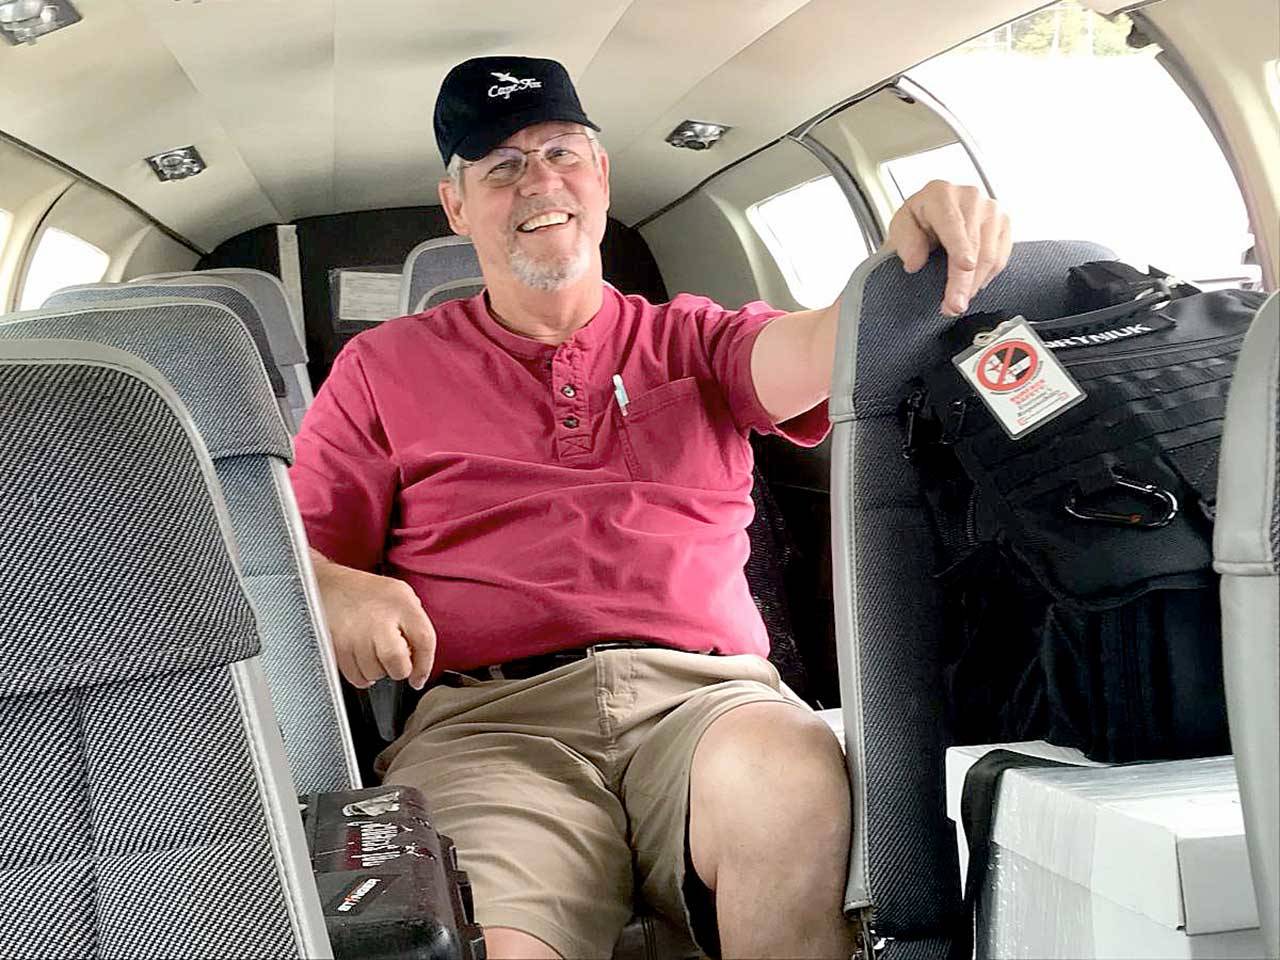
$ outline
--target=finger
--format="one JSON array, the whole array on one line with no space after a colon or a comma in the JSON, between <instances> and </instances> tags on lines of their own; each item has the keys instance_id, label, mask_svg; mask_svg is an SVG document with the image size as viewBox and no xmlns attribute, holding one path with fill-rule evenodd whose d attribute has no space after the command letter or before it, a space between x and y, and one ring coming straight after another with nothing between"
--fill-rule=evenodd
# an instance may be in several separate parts
<instances>
[{"instance_id":1,"label":"finger","mask_svg":"<svg viewBox=\"0 0 1280 960\"><path fill-rule=\"evenodd\" d=\"M992 273L992 279L1006 268L1010 259L1012 245L1011 222L1007 214L1001 214L1001 227L997 242L998 255L996 265Z\"/></svg>"},{"instance_id":2,"label":"finger","mask_svg":"<svg viewBox=\"0 0 1280 960\"><path fill-rule=\"evenodd\" d=\"M967 310L975 288L975 276L973 267L966 268L948 258L947 282L941 307L942 313L949 316L959 316Z\"/></svg>"},{"instance_id":3,"label":"finger","mask_svg":"<svg viewBox=\"0 0 1280 960\"><path fill-rule=\"evenodd\" d=\"M937 237L938 244L946 251L949 260L965 272L972 272L976 264L976 251L965 211L954 190L936 193L924 199L918 216L923 227Z\"/></svg>"},{"instance_id":4,"label":"finger","mask_svg":"<svg viewBox=\"0 0 1280 960\"><path fill-rule=\"evenodd\" d=\"M374 648L380 666L384 674L394 680L402 680L407 678L411 671L410 648L397 629L389 627L375 637Z\"/></svg>"},{"instance_id":5,"label":"finger","mask_svg":"<svg viewBox=\"0 0 1280 960\"><path fill-rule=\"evenodd\" d=\"M409 676L410 685L420 690L430 675L434 660L437 644L437 637L434 626L419 603L414 611L405 617L401 625L401 631L412 652L412 670Z\"/></svg>"},{"instance_id":6,"label":"finger","mask_svg":"<svg viewBox=\"0 0 1280 960\"><path fill-rule=\"evenodd\" d=\"M972 293L976 260L975 246L962 210L954 195L949 192L927 206L928 226L937 236L939 243L947 253L947 268L948 278L942 306L943 312L952 315L958 315L966 310Z\"/></svg>"},{"instance_id":7,"label":"finger","mask_svg":"<svg viewBox=\"0 0 1280 960\"><path fill-rule=\"evenodd\" d=\"M358 689L365 689L371 684L364 676L356 663L355 659L350 650L346 649L339 649L335 647L335 655L338 667L343 677L354 687Z\"/></svg>"},{"instance_id":8,"label":"finger","mask_svg":"<svg viewBox=\"0 0 1280 960\"><path fill-rule=\"evenodd\" d=\"M958 312L963 312L968 309L969 303L981 289L981 283L985 267L983 260L983 233L988 221L992 219L992 210L988 208L989 201L974 187L963 187L958 202L961 208L969 240L974 266L970 274L969 288L964 292L965 302Z\"/></svg>"},{"instance_id":9,"label":"finger","mask_svg":"<svg viewBox=\"0 0 1280 960\"><path fill-rule=\"evenodd\" d=\"M933 244L933 238L921 225L909 204L903 206L891 222L887 247L897 253L902 261L905 272L914 273L921 269L926 263Z\"/></svg>"},{"instance_id":10,"label":"finger","mask_svg":"<svg viewBox=\"0 0 1280 960\"><path fill-rule=\"evenodd\" d=\"M1001 224L998 216L992 211L982 219L978 233L978 259L974 274L974 294L983 289L994 274L999 256L998 244Z\"/></svg>"},{"instance_id":11,"label":"finger","mask_svg":"<svg viewBox=\"0 0 1280 960\"><path fill-rule=\"evenodd\" d=\"M364 680L365 686L370 686L385 674L378 660L373 643L369 638L363 638L354 644L352 653L358 670Z\"/></svg>"}]
</instances>

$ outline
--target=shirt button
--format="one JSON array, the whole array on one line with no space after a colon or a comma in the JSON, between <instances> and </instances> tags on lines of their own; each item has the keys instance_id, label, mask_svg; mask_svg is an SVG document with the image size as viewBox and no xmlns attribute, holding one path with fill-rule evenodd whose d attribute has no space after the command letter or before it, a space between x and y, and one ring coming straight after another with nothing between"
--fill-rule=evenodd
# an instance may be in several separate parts
<instances>
[{"instance_id":1,"label":"shirt button","mask_svg":"<svg viewBox=\"0 0 1280 960\"><path fill-rule=\"evenodd\" d=\"M577 392L575 387L572 385L565 385L561 388L561 392L566 398L571 398L575 397Z\"/></svg>"},{"instance_id":2,"label":"shirt button","mask_svg":"<svg viewBox=\"0 0 1280 960\"><path fill-rule=\"evenodd\" d=\"M564 419L562 422L565 427L569 429L576 429L579 425L579 420L575 417L571 416Z\"/></svg>"}]
</instances>

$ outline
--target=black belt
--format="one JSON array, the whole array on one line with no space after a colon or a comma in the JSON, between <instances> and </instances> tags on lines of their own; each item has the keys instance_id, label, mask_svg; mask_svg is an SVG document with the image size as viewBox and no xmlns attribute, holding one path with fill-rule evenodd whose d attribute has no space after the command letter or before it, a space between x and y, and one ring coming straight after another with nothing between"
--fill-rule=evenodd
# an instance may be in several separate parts
<instances>
[{"instance_id":1,"label":"black belt","mask_svg":"<svg viewBox=\"0 0 1280 960\"><path fill-rule=\"evenodd\" d=\"M522 658L495 665L459 670L445 671L441 681L447 683L448 673L459 674L483 681L496 679L509 680L526 679L562 666L588 658L600 652L623 649L678 649L666 645L643 641L610 641L583 648L578 648Z\"/></svg>"}]
</instances>

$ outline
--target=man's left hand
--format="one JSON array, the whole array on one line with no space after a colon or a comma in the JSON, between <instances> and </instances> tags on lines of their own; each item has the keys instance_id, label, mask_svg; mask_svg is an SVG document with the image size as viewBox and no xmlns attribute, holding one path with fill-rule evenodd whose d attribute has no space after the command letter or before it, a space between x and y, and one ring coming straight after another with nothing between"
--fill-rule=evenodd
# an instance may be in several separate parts
<instances>
[{"instance_id":1,"label":"man's left hand","mask_svg":"<svg viewBox=\"0 0 1280 960\"><path fill-rule=\"evenodd\" d=\"M924 266L932 250L941 245L947 254L948 276L941 310L945 315L958 316L966 311L973 296L1007 265L1011 250L1010 220L995 202L975 186L960 186L935 179L904 202L891 221L883 250L897 252L907 273L914 273Z\"/></svg>"}]
</instances>

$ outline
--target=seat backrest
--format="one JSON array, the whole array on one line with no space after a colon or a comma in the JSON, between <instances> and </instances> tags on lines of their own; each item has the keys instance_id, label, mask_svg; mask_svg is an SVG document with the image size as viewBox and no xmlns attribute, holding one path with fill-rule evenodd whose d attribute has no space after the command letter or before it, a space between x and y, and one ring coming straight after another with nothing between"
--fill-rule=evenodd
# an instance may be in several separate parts
<instances>
[{"instance_id":1,"label":"seat backrest","mask_svg":"<svg viewBox=\"0 0 1280 960\"><path fill-rule=\"evenodd\" d=\"M126 300L185 298L207 300L225 307L235 315L249 332L258 349L259 358L290 432L297 431L289 405L287 384L274 358L264 324L258 310L243 290L229 284L172 284L135 282L130 284L102 283L72 286L57 290L47 298L43 306L61 308L96 305Z\"/></svg>"},{"instance_id":2,"label":"seat backrest","mask_svg":"<svg viewBox=\"0 0 1280 960\"><path fill-rule=\"evenodd\" d=\"M471 280L482 285L480 265L474 247L469 240L460 236L449 236L427 240L413 248L406 258L401 277L399 312L403 315L409 314L412 307L425 300L428 294L443 284L463 280Z\"/></svg>"},{"instance_id":3,"label":"seat backrest","mask_svg":"<svg viewBox=\"0 0 1280 960\"><path fill-rule=\"evenodd\" d=\"M1280 725L1280 294L1273 294L1259 311L1242 346L1229 395L1221 452L1214 545L1215 569L1222 575L1223 657L1229 721L1260 921L1269 956L1280 956L1280 763L1275 742Z\"/></svg>"},{"instance_id":4,"label":"seat backrest","mask_svg":"<svg viewBox=\"0 0 1280 960\"><path fill-rule=\"evenodd\" d=\"M0 316L0 340L57 338L107 344L140 357L160 371L182 399L211 457L227 503L241 560L244 586L257 612L264 646L263 662L296 783L302 791L347 789L360 782L332 649L324 623L305 538L287 474L292 444L269 387L257 347L241 322L228 309L208 300L148 299L77 308L54 308Z\"/></svg>"},{"instance_id":5,"label":"seat backrest","mask_svg":"<svg viewBox=\"0 0 1280 960\"><path fill-rule=\"evenodd\" d=\"M84 342L0 340L0 639L0 718L6 747L0 754L0 892L0 956L331 956L296 799L257 658L259 642L252 609L243 591L214 471L186 411L157 371L122 351Z\"/></svg>"},{"instance_id":6,"label":"seat backrest","mask_svg":"<svg viewBox=\"0 0 1280 960\"><path fill-rule=\"evenodd\" d=\"M253 304L263 323L273 359L285 382L287 404L291 412L295 430L313 399L313 392L307 366L308 358L304 323L292 308L281 280L268 272L247 268L218 268L208 270L161 274L139 277L132 284L158 283L183 285L188 284L231 285L241 290Z\"/></svg>"},{"instance_id":7,"label":"seat backrest","mask_svg":"<svg viewBox=\"0 0 1280 960\"><path fill-rule=\"evenodd\" d=\"M946 279L945 258L938 253L915 275L905 273L896 254L876 254L856 269L843 294L830 408L833 430L831 498L836 627L847 755L854 792L854 826L846 907L852 911L874 906L876 934L892 938L889 950L924 956L944 955L960 904L956 846L945 812L943 699L941 649L941 599L935 577L938 556L923 497L911 465L903 456L899 411L913 377L950 358L938 333L945 320L938 314ZM1093 243L1055 242L1017 243L1007 268L971 303L971 311L1008 310L1035 319L1065 314L1067 269L1111 254Z\"/></svg>"},{"instance_id":8,"label":"seat backrest","mask_svg":"<svg viewBox=\"0 0 1280 960\"><path fill-rule=\"evenodd\" d=\"M482 277L467 277L460 279L443 283L429 290L420 297L413 309L412 313L420 313L451 300L469 298L481 292L486 287Z\"/></svg>"},{"instance_id":9,"label":"seat backrest","mask_svg":"<svg viewBox=\"0 0 1280 960\"><path fill-rule=\"evenodd\" d=\"M222 278L233 282L242 287L259 308L279 362L307 362L305 321L290 301L282 280L267 271L244 267L222 267L195 271L164 273L138 277L129 282L204 280L208 278Z\"/></svg>"}]
</instances>

